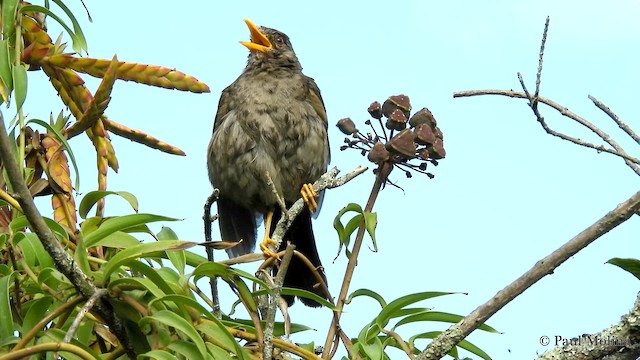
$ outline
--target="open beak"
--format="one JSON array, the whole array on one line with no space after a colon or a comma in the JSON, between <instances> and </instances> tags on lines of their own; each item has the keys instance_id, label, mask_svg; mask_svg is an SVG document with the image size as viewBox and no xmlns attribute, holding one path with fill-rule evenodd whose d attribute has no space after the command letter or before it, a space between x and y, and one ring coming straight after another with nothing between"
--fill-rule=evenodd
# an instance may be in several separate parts
<instances>
[{"instance_id":1,"label":"open beak","mask_svg":"<svg viewBox=\"0 0 640 360\"><path fill-rule=\"evenodd\" d=\"M268 53L273 47L271 43L268 39L259 29L254 23L247 19L244 20L248 27L251 35L251 42L241 41L240 43L246 47L251 51L257 51L263 53Z\"/></svg>"}]
</instances>

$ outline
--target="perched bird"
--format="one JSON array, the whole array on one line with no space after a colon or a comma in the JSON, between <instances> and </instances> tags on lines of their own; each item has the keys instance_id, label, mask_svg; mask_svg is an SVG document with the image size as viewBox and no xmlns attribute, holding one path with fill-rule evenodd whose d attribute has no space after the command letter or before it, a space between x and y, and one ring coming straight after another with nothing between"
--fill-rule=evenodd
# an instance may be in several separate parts
<instances>
[{"instance_id":1,"label":"perched bird","mask_svg":"<svg viewBox=\"0 0 640 360\"><path fill-rule=\"evenodd\" d=\"M208 171L211 184L221 192L217 203L221 236L224 241L242 242L226 251L230 257L239 256L253 251L256 241L256 229L261 219L265 221L265 239L260 246L265 255L274 255L267 247L271 241L270 236L282 213L274 188L288 207L300 197L302 192L310 205L295 220L285 235L281 247L281 251L289 241L317 267L322 277L327 282L316 247L311 221L316 194L310 194L308 184L313 183L326 171L330 158L325 107L318 88L313 79L305 76L287 35L274 29L256 26L250 20L245 20L251 34L251 42L240 42L250 50L247 64L241 75L222 92L215 120L212 138L208 148ZM303 261L294 256L284 279L284 286L303 289L325 297L314 274ZM321 305L311 299L299 298L306 306L317 307ZM291 296L283 296L291 306L295 299Z\"/></svg>"}]
</instances>

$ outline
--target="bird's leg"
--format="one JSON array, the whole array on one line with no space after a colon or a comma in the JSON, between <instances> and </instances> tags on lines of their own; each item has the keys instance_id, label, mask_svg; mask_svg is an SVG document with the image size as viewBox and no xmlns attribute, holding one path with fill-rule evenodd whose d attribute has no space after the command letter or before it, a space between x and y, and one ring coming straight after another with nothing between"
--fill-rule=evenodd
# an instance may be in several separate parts
<instances>
[{"instance_id":1,"label":"bird's leg","mask_svg":"<svg viewBox=\"0 0 640 360\"><path fill-rule=\"evenodd\" d=\"M269 211L265 217L265 232L263 241L259 245L264 255L268 257L273 257L277 255L267 246L273 244L277 244L277 242L271 239L270 235L272 218L273 218L273 211Z\"/></svg>"},{"instance_id":2,"label":"bird's leg","mask_svg":"<svg viewBox=\"0 0 640 360\"><path fill-rule=\"evenodd\" d=\"M319 196L317 192L313 189L313 185L309 183L305 183L302 187L300 191L301 196L312 214L316 212L318 207L317 203L315 199Z\"/></svg>"}]
</instances>

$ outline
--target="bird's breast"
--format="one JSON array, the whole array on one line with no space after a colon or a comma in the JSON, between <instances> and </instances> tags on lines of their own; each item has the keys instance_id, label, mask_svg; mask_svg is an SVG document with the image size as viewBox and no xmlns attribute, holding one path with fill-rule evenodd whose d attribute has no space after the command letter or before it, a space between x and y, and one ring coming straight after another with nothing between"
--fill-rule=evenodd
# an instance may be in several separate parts
<instances>
[{"instance_id":1,"label":"bird's breast","mask_svg":"<svg viewBox=\"0 0 640 360\"><path fill-rule=\"evenodd\" d=\"M267 183L267 173L278 192L288 201L295 201L299 196L299 190L303 183L315 181L326 170L328 159L328 148L326 127L305 96L305 89L301 78L278 79L266 82L259 78L250 81L238 81L235 85L235 93L230 100L230 110L216 126L209 148L209 159L210 177L212 184L220 189L222 193L237 194L237 201L244 201L246 206L254 206L258 203L273 205L277 202L271 188Z\"/></svg>"}]
</instances>

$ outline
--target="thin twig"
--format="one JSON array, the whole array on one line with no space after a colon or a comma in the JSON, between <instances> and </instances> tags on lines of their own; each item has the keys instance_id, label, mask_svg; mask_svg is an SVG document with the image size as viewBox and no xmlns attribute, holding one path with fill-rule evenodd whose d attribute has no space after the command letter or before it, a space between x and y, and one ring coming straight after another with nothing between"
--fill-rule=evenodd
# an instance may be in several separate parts
<instances>
[{"instance_id":1,"label":"thin twig","mask_svg":"<svg viewBox=\"0 0 640 360\"><path fill-rule=\"evenodd\" d=\"M208 198L206 202L205 202L203 219L204 221L205 243L212 243L212 238L211 234L212 230L212 223L217 220L217 216L211 216L211 207L218 199L219 195L219 191L216 187ZM212 309L213 315L220 320L222 316L220 308L217 284L217 276L212 276L209 281L211 290L212 302ZM214 253L212 247L206 246L207 257L210 262L214 262Z\"/></svg>"},{"instance_id":2,"label":"thin twig","mask_svg":"<svg viewBox=\"0 0 640 360\"><path fill-rule=\"evenodd\" d=\"M61 245L51 230L44 221L36 206L23 178L19 167L17 163L13 147L7 133L3 117L0 112L0 156L15 194L12 195L19 203L34 232L41 242L47 253L51 256L58 271L65 275L78 291L86 298L91 298L97 290L95 286L70 255ZM135 358L135 353L131 342L121 321L113 311L106 303L99 299L96 304L96 311L114 333L131 358Z\"/></svg>"},{"instance_id":3,"label":"thin twig","mask_svg":"<svg viewBox=\"0 0 640 360\"><path fill-rule=\"evenodd\" d=\"M270 186L272 191L281 210L283 214L285 214L287 210L285 202L283 198L276 187L269 173L270 172L265 172L265 176L267 180L267 186Z\"/></svg>"},{"instance_id":4,"label":"thin twig","mask_svg":"<svg viewBox=\"0 0 640 360\"><path fill-rule=\"evenodd\" d=\"M588 98L600 109L604 112L624 131L634 140L640 145L640 138L626 123L622 122L616 114L607 106L594 97L588 94Z\"/></svg>"},{"instance_id":5,"label":"thin twig","mask_svg":"<svg viewBox=\"0 0 640 360\"><path fill-rule=\"evenodd\" d=\"M269 246L274 252L279 248L285 233L302 210L306 206L304 201L301 197L291 206L287 212L283 214L278 223L271 236L271 238L276 243ZM361 166L339 178L335 178L340 171L335 167L331 169L321 176L313 185L313 189L318 193L324 190L341 186L348 182L357 176L365 172L367 168Z\"/></svg>"},{"instance_id":6,"label":"thin twig","mask_svg":"<svg viewBox=\"0 0 640 360\"><path fill-rule=\"evenodd\" d=\"M494 314L507 304L545 276L553 273L554 269L600 237L624 222L640 209L640 191L639 191L593 224L581 232L572 239L535 264L532 268L501 290L497 294L480 306L458 323L452 326L433 340L416 360L439 359L447 354L453 347L490 318Z\"/></svg>"},{"instance_id":7,"label":"thin twig","mask_svg":"<svg viewBox=\"0 0 640 360\"><path fill-rule=\"evenodd\" d=\"M270 305L266 313L264 335L263 360L271 360L273 356L273 333L275 320L276 310L280 301L280 295L286 273L294 253L295 245L288 243L283 257L279 267L278 272L274 281L274 285L271 289Z\"/></svg>"},{"instance_id":8,"label":"thin twig","mask_svg":"<svg viewBox=\"0 0 640 360\"><path fill-rule=\"evenodd\" d=\"M534 97L534 106L537 106L538 99L540 91L541 79L543 64L544 52L549 26L550 18L547 16L543 33L539 55L539 62L536 79L536 85Z\"/></svg>"},{"instance_id":9,"label":"thin twig","mask_svg":"<svg viewBox=\"0 0 640 360\"><path fill-rule=\"evenodd\" d=\"M74 319L65 336L63 340L64 343L69 343L73 337L80 325L82 320L89 312L100 298L108 293L106 289L98 289L85 303L80 310Z\"/></svg>"},{"instance_id":10,"label":"thin twig","mask_svg":"<svg viewBox=\"0 0 640 360\"><path fill-rule=\"evenodd\" d=\"M394 331L382 329L381 331L385 334L391 336L398 344L411 360L415 359L413 352L399 334Z\"/></svg>"}]
</instances>

